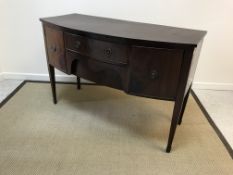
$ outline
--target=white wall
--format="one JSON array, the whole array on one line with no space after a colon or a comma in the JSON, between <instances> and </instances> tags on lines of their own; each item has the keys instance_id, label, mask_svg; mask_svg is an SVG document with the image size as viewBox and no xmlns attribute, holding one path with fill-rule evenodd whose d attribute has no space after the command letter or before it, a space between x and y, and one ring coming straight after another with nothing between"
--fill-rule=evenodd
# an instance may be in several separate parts
<instances>
[{"instance_id":1,"label":"white wall","mask_svg":"<svg viewBox=\"0 0 233 175\"><path fill-rule=\"evenodd\" d=\"M0 81L4 80L3 79L3 77L1 67L0 68Z\"/></svg>"},{"instance_id":2,"label":"white wall","mask_svg":"<svg viewBox=\"0 0 233 175\"><path fill-rule=\"evenodd\" d=\"M2 61L0 56L0 76L2 72ZM0 45L0 47L1 47L1 46Z\"/></svg>"},{"instance_id":3,"label":"white wall","mask_svg":"<svg viewBox=\"0 0 233 175\"><path fill-rule=\"evenodd\" d=\"M3 79L2 68L2 57L0 55L0 81L4 80ZM1 44L0 47L1 48ZM1 50L0 51L1 53Z\"/></svg>"},{"instance_id":4,"label":"white wall","mask_svg":"<svg viewBox=\"0 0 233 175\"><path fill-rule=\"evenodd\" d=\"M18 78L47 79L47 70L41 25L38 19L42 17L72 13L77 13L93 15L130 20L167 25L207 30L208 33L205 39L195 78L195 86L207 88L229 89L233 89L233 34L233 0L166 0L103 0L39 0L35 1L27 0L0 0L0 19L1 23L0 34L0 64L5 78Z\"/></svg>"}]
</instances>

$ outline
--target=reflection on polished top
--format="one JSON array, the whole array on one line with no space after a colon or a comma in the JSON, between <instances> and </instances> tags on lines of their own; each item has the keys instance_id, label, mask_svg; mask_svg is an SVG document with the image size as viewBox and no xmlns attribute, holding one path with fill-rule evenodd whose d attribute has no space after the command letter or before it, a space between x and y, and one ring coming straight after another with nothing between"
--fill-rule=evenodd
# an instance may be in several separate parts
<instances>
[{"instance_id":1,"label":"reflection on polished top","mask_svg":"<svg viewBox=\"0 0 233 175\"><path fill-rule=\"evenodd\" d=\"M136 22L121 20L107 18L76 14L70 14L68 15L60 16L56 17L44 18L40 19L44 22L50 23L59 26L71 29L90 33L123 38L152 41L172 43L193 45L197 45L202 38L203 38L206 33L205 31L194 30L181 28L171 27L167 26Z\"/></svg>"}]
</instances>

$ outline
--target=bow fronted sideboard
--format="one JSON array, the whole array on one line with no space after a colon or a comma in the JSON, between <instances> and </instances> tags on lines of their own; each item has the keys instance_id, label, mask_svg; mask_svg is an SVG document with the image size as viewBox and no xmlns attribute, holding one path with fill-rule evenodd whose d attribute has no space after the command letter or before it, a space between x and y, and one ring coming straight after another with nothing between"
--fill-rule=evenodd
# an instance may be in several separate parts
<instances>
[{"instance_id":1,"label":"bow fronted sideboard","mask_svg":"<svg viewBox=\"0 0 233 175\"><path fill-rule=\"evenodd\" d=\"M171 123L166 152L170 152L177 125L181 123L186 104L190 90L202 44L206 32L203 31L179 28L158 25L105 18L76 14L71 14L60 16L39 19L42 21L49 73L54 103L57 104L54 68L55 68L67 74L72 74L77 76L77 80L78 88L80 88L80 78L82 78L110 87L122 90L128 94L150 98L165 100L170 100L175 102Z\"/></svg>"}]
</instances>

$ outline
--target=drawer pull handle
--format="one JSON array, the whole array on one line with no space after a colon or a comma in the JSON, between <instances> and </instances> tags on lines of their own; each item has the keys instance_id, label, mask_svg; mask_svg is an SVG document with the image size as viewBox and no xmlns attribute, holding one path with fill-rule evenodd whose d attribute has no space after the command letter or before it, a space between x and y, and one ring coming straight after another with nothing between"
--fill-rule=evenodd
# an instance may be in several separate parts
<instances>
[{"instance_id":1,"label":"drawer pull handle","mask_svg":"<svg viewBox=\"0 0 233 175\"><path fill-rule=\"evenodd\" d=\"M155 69L151 71L151 79L153 79L154 80L159 78L159 74L157 70L155 70Z\"/></svg>"},{"instance_id":2,"label":"drawer pull handle","mask_svg":"<svg viewBox=\"0 0 233 175\"><path fill-rule=\"evenodd\" d=\"M50 49L52 52L56 52L57 50L56 45L52 45L50 48Z\"/></svg>"},{"instance_id":3,"label":"drawer pull handle","mask_svg":"<svg viewBox=\"0 0 233 175\"><path fill-rule=\"evenodd\" d=\"M106 50L105 48L105 53L107 57L111 57L112 53L112 52L111 48L107 48Z\"/></svg>"},{"instance_id":4,"label":"drawer pull handle","mask_svg":"<svg viewBox=\"0 0 233 175\"><path fill-rule=\"evenodd\" d=\"M74 46L76 46L74 47L78 49L80 47L81 43L80 41L76 41Z\"/></svg>"}]
</instances>

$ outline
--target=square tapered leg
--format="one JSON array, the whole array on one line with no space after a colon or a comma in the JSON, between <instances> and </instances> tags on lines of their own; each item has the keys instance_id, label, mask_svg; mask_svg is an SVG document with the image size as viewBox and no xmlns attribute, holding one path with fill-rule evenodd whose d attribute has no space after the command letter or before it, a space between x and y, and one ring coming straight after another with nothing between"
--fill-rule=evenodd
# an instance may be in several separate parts
<instances>
[{"instance_id":1,"label":"square tapered leg","mask_svg":"<svg viewBox=\"0 0 233 175\"><path fill-rule=\"evenodd\" d=\"M77 89L81 89L81 83L80 78L81 77L77 76Z\"/></svg>"},{"instance_id":2,"label":"square tapered leg","mask_svg":"<svg viewBox=\"0 0 233 175\"><path fill-rule=\"evenodd\" d=\"M50 65L48 65L49 74L51 86L52 91L53 99L54 104L57 104L56 90L55 79L55 74L54 67Z\"/></svg>"}]
</instances>

